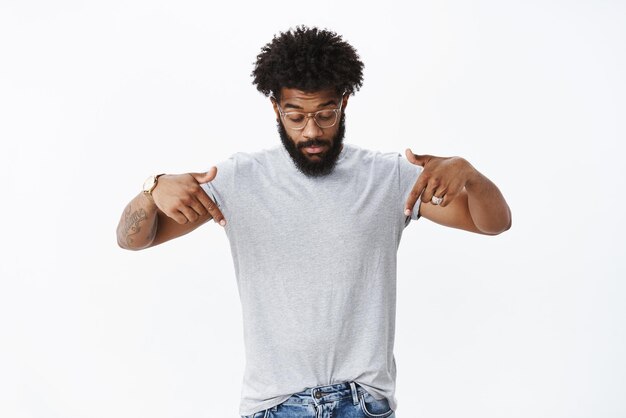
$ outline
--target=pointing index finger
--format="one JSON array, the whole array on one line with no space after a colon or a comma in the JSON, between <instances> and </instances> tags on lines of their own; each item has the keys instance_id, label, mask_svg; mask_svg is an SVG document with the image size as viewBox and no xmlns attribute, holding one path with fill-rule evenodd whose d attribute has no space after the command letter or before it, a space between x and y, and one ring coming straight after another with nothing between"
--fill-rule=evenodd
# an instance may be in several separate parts
<instances>
[{"instance_id":1,"label":"pointing index finger","mask_svg":"<svg viewBox=\"0 0 626 418\"><path fill-rule=\"evenodd\" d=\"M420 197L424 190L427 184L427 180L424 176L420 175L409 194L405 207L405 216L411 216L415 204Z\"/></svg>"},{"instance_id":2,"label":"pointing index finger","mask_svg":"<svg viewBox=\"0 0 626 418\"><path fill-rule=\"evenodd\" d=\"M206 209L215 221L215 222L221 224L219 225L223 226L227 223L221 211L217 205L207 194L203 188L197 197L200 202Z\"/></svg>"}]
</instances>

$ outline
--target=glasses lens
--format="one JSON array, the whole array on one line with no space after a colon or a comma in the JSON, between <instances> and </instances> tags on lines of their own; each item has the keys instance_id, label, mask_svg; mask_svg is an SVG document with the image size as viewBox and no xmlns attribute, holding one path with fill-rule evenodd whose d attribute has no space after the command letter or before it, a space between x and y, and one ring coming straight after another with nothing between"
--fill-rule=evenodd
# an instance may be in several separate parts
<instances>
[{"instance_id":1,"label":"glasses lens","mask_svg":"<svg viewBox=\"0 0 626 418\"><path fill-rule=\"evenodd\" d=\"M303 113L295 112L289 112L284 114L284 120L286 125L291 128L298 129L304 126L307 119Z\"/></svg>"},{"instance_id":2,"label":"glasses lens","mask_svg":"<svg viewBox=\"0 0 626 418\"><path fill-rule=\"evenodd\" d=\"M323 128L331 127L335 124L337 116L337 112L333 110L323 110L316 113L315 118L318 125Z\"/></svg>"}]
</instances>

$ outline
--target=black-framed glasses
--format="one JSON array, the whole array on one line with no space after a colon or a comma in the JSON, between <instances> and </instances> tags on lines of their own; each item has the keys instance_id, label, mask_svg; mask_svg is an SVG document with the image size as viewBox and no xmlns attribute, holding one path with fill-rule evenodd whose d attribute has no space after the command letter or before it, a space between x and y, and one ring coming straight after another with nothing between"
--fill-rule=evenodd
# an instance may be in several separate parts
<instances>
[{"instance_id":1,"label":"black-framed glasses","mask_svg":"<svg viewBox=\"0 0 626 418\"><path fill-rule=\"evenodd\" d=\"M332 127L336 124L340 114L343 102L340 98L340 103L338 108L328 109L324 109L314 112L307 113L303 112L295 111L284 112L276 100L275 101L285 126L293 130L303 130L308 122L308 118L313 118L318 127L323 129Z\"/></svg>"}]
</instances>

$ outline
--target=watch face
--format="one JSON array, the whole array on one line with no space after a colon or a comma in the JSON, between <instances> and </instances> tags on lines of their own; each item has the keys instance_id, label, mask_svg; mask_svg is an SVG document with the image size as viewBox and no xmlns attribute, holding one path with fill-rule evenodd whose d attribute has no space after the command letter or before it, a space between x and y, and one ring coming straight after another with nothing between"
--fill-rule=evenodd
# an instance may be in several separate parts
<instances>
[{"instance_id":1,"label":"watch face","mask_svg":"<svg viewBox=\"0 0 626 418\"><path fill-rule=\"evenodd\" d=\"M145 180L143 187L143 191L148 192L149 192L151 188L152 188L156 181L156 179L154 175L152 175Z\"/></svg>"}]
</instances>

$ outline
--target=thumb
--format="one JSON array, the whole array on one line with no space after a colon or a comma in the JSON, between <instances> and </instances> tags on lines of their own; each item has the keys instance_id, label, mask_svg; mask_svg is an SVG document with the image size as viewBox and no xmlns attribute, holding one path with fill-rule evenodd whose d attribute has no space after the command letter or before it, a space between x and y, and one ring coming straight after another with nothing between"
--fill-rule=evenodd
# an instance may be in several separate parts
<instances>
[{"instance_id":1,"label":"thumb","mask_svg":"<svg viewBox=\"0 0 626 418\"><path fill-rule=\"evenodd\" d=\"M406 157L408 161L414 164L424 167L427 162L433 157L429 155L421 155L413 154L413 153L410 148L407 148L405 152Z\"/></svg>"},{"instance_id":2,"label":"thumb","mask_svg":"<svg viewBox=\"0 0 626 418\"><path fill-rule=\"evenodd\" d=\"M216 177L217 171L217 167L214 166L206 172L204 173L190 173L193 178L200 184L202 184L207 183L211 181Z\"/></svg>"}]
</instances>

